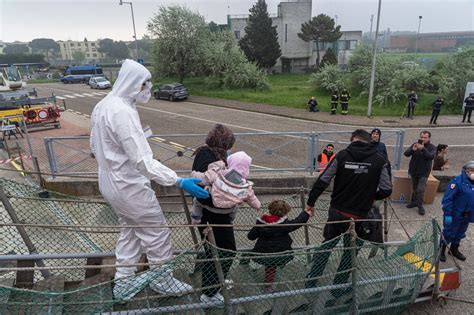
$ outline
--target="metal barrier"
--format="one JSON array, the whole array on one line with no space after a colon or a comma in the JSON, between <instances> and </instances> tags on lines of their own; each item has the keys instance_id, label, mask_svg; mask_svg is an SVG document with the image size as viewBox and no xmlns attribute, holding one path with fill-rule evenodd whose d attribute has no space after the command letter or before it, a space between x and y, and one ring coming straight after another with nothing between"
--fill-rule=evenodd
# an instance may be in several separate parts
<instances>
[{"instance_id":1,"label":"metal barrier","mask_svg":"<svg viewBox=\"0 0 474 315\"><path fill-rule=\"evenodd\" d=\"M328 142L334 144L336 152L345 148L350 142L351 131L336 131L318 132L279 132L257 133L235 133L236 141L232 149L233 152L244 151L252 157L252 163L251 172L308 172L312 174L317 170L317 157ZM91 155L88 136L79 136L75 137L46 137L44 141L51 173L55 175L90 175L97 174L97 163ZM154 135L148 138L155 157L167 166L179 173L189 173L191 169L195 150L204 144L205 134L168 134L166 135ZM403 152L404 130L383 130L384 137L382 140L386 143L389 156L393 169L399 169Z\"/></svg>"}]
</instances>

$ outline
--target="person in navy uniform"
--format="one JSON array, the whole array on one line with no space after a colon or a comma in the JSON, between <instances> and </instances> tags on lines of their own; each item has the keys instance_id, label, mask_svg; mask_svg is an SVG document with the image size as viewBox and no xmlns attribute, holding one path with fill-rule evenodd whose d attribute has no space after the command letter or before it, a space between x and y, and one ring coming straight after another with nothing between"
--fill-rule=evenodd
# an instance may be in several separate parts
<instances>
[{"instance_id":1,"label":"person in navy uniform","mask_svg":"<svg viewBox=\"0 0 474 315\"><path fill-rule=\"evenodd\" d=\"M465 238L469 223L474 222L474 160L466 163L463 167L461 174L455 177L450 183L446 189L442 203L444 227L443 230L444 242L442 242L440 260L444 262L446 259L445 251L448 244L451 244L449 252L452 256L462 261L467 259L459 250L459 246L462 239Z\"/></svg>"}]
</instances>

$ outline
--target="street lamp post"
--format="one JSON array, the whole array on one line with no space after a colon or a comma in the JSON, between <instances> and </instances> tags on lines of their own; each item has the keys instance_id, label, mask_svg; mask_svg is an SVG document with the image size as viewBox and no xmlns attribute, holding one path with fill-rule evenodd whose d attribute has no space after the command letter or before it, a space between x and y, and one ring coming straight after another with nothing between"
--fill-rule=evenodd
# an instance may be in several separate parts
<instances>
[{"instance_id":1,"label":"street lamp post","mask_svg":"<svg viewBox=\"0 0 474 315\"><path fill-rule=\"evenodd\" d=\"M381 0L379 0L378 5L378 9L376 26L375 37L373 44L373 52L372 65L370 82L369 91L368 104L368 108L367 117L371 117L372 104L374 88L375 75L376 63L377 43L379 34L379 27L381 8Z\"/></svg>"},{"instance_id":2,"label":"street lamp post","mask_svg":"<svg viewBox=\"0 0 474 315\"><path fill-rule=\"evenodd\" d=\"M415 59L416 61L416 57L418 48L418 42L420 33L420 29L421 25L422 16L419 16L419 22L417 36L415 46Z\"/></svg>"},{"instance_id":3,"label":"street lamp post","mask_svg":"<svg viewBox=\"0 0 474 315\"><path fill-rule=\"evenodd\" d=\"M119 5L128 4L130 4L131 10L132 19L134 35L135 43L135 47L136 57L137 61L139 57L138 54L138 45L136 33L135 23L134 18L133 5L131 1L129 2L120 0L119 3Z\"/></svg>"}]
</instances>

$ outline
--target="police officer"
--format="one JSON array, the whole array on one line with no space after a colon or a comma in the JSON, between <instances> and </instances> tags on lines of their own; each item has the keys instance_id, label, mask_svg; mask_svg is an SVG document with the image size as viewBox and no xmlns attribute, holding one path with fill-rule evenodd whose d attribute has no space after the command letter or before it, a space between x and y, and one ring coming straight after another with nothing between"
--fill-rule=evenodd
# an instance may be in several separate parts
<instances>
[{"instance_id":1,"label":"police officer","mask_svg":"<svg viewBox=\"0 0 474 315\"><path fill-rule=\"evenodd\" d=\"M430 124L437 124L437 119L439 115L441 108L444 103L444 99L440 96L438 96L434 103L432 105L432 115L430 120Z\"/></svg>"},{"instance_id":2,"label":"police officer","mask_svg":"<svg viewBox=\"0 0 474 315\"><path fill-rule=\"evenodd\" d=\"M444 214L444 226L443 231L444 241L442 245L440 259L442 262L446 261L445 251L447 244L451 244L449 253L456 258L462 261L467 259L459 250L459 246L460 242L465 236L469 223L474 221L474 161L470 161L463 166L461 174L452 180L446 189L442 203L442 207Z\"/></svg>"},{"instance_id":3,"label":"police officer","mask_svg":"<svg viewBox=\"0 0 474 315\"><path fill-rule=\"evenodd\" d=\"M344 88L339 98L341 105L341 112L343 115L347 115L348 113L348 109L349 101L351 97L350 93L348 92L346 88Z\"/></svg>"},{"instance_id":4,"label":"police officer","mask_svg":"<svg viewBox=\"0 0 474 315\"><path fill-rule=\"evenodd\" d=\"M313 263L308 276L307 287L315 287L319 278L323 273L331 253L331 249L340 241L337 237L345 233L349 227L349 222L330 224L335 221L360 220L366 219L371 208L374 200L379 200L389 197L392 191L392 186L388 162L384 156L380 154L372 143L370 134L366 130L359 129L352 132L351 143L346 149L340 151L321 174L310 192L306 207L307 211L313 211L316 200L330 184L333 178L335 178L328 215L328 224L325 225L323 234L324 242L320 249L325 251L316 253L313 258ZM334 284L347 283L352 265L351 251L345 249L338 269L338 273L334 279ZM355 228L359 237L366 239L370 237L362 222L356 222ZM344 247L350 247L350 240L344 236ZM334 289L333 295L338 296L345 293Z\"/></svg>"},{"instance_id":5,"label":"police officer","mask_svg":"<svg viewBox=\"0 0 474 315\"><path fill-rule=\"evenodd\" d=\"M413 119L415 106L418 100L418 97L414 90L410 92L412 93L408 94L407 114L407 118L409 118Z\"/></svg>"},{"instance_id":6,"label":"police officer","mask_svg":"<svg viewBox=\"0 0 474 315\"><path fill-rule=\"evenodd\" d=\"M464 111L462 123L464 123L467 116L468 120L467 123L472 123L471 120L471 115L474 108L474 93L470 93L468 97L464 100L464 104L465 102L466 104L464 108Z\"/></svg>"},{"instance_id":7,"label":"police officer","mask_svg":"<svg viewBox=\"0 0 474 315\"><path fill-rule=\"evenodd\" d=\"M335 90L334 90L331 96L331 115L336 115L338 103L339 101L339 96L337 91Z\"/></svg>"}]
</instances>

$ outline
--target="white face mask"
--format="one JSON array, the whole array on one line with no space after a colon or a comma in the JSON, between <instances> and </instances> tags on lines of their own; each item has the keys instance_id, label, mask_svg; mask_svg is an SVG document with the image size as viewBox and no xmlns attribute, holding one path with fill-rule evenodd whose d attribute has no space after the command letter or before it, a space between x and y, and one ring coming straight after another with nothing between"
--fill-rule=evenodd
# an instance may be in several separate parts
<instances>
[{"instance_id":1,"label":"white face mask","mask_svg":"<svg viewBox=\"0 0 474 315\"><path fill-rule=\"evenodd\" d=\"M147 81L142 91L138 94L136 98L136 102L141 103L147 103L151 97L151 92L152 86L153 86L151 82Z\"/></svg>"},{"instance_id":2,"label":"white face mask","mask_svg":"<svg viewBox=\"0 0 474 315\"><path fill-rule=\"evenodd\" d=\"M471 173L469 176L470 180L473 180L474 182L474 173Z\"/></svg>"}]
</instances>

